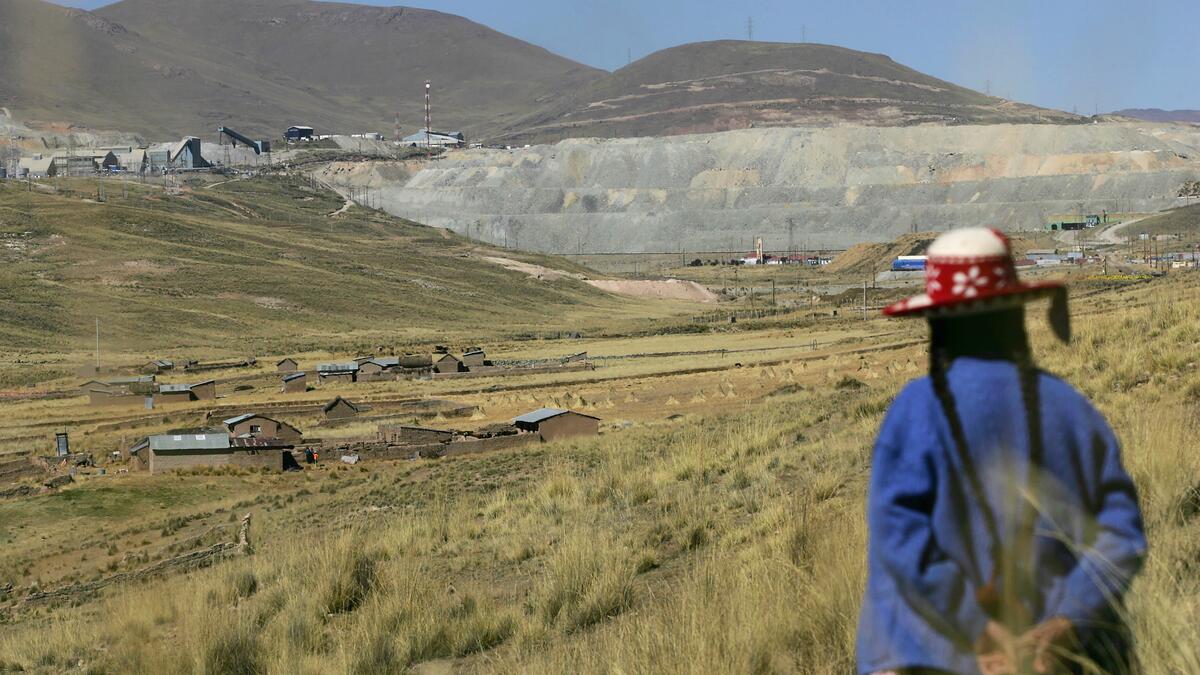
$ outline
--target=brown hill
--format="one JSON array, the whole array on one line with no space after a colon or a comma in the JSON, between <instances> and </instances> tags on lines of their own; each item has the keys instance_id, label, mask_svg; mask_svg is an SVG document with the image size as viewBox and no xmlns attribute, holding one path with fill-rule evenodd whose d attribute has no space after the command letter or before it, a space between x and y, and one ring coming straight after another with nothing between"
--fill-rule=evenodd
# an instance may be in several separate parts
<instances>
[{"instance_id":1,"label":"brown hill","mask_svg":"<svg viewBox=\"0 0 1200 675\"><path fill-rule=\"evenodd\" d=\"M1181 109L1177 110L1166 110L1155 108L1147 109L1125 109L1116 111L1111 114L1115 115L1154 122L1181 122L1195 124L1200 124L1200 110Z\"/></svg>"},{"instance_id":2,"label":"brown hill","mask_svg":"<svg viewBox=\"0 0 1200 675\"><path fill-rule=\"evenodd\" d=\"M524 114L552 92L584 83L603 73L459 17L427 10L376 7L291 0L125 0L95 13L66 9L37 0L0 0L0 62L17 65L0 74L0 104L8 105L18 117L68 121L101 128L118 128L158 136L209 132L220 123L247 132L275 137L290 124L310 124L328 132L391 131L395 112L400 111L402 131L413 132L423 124L423 81L435 82L435 127L473 129Z\"/></svg>"},{"instance_id":3,"label":"brown hill","mask_svg":"<svg viewBox=\"0 0 1200 675\"><path fill-rule=\"evenodd\" d=\"M566 136L642 136L708 132L763 126L786 126L851 122L884 125L903 125L923 123L991 123L1076 122L1083 118L988 96L917 72L884 56L826 45L720 41L685 45L660 51L558 98L507 129L503 136L518 141L545 141Z\"/></svg>"}]
</instances>

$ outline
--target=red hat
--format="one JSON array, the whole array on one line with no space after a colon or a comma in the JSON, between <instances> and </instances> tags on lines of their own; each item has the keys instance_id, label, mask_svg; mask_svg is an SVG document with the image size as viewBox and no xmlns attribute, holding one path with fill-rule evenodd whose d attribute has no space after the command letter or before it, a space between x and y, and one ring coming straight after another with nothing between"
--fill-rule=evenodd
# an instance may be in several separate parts
<instances>
[{"instance_id":1,"label":"red hat","mask_svg":"<svg viewBox=\"0 0 1200 675\"><path fill-rule=\"evenodd\" d=\"M1051 319L1056 333L1065 340L1069 338L1069 325L1062 327L1066 319L1065 285L1055 281L1024 283L1018 278L1009 240L1002 232L987 228L963 228L949 231L938 237L928 249L925 273L926 292L889 305L882 311L889 316L918 316L935 317L982 313L1011 307L1043 297L1055 298Z\"/></svg>"}]
</instances>

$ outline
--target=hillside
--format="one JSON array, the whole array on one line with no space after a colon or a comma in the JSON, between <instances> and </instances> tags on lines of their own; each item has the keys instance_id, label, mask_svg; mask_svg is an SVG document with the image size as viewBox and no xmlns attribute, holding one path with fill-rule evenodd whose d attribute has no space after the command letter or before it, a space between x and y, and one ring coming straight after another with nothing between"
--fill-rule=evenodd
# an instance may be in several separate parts
<instances>
[{"instance_id":1,"label":"hillside","mask_svg":"<svg viewBox=\"0 0 1200 675\"><path fill-rule=\"evenodd\" d=\"M685 45L663 50L557 98L507 129L504 136L523 142L550 141L561 137L657 136L770 126L820 125L850 122L880 125L905 125L933 122L956 124L972 123L1077 122L1082 118L1058 111L1047 110L991 97L923 74L879 54L866 53L829 45L720 41Z\"/></svg>"},{"instance_id":2,"label":"hillside","mask_svg":"<svg viewBox=\"0 0 1200 675\"><path fill-rule=\"evenodd\" d=\"M1111 114L1154 122L1181 122L1195 124L1200 124L1200 110L1166 110L1155 108L1147 109L1125 109L1116 111Z\"/></svg>"},{"instance_id":3,"label":"hillside","mask_svg":"<svg viewBox=\"0 0 1200 675\"><path fill-rule=\"evenodd\" d=\"M584 330L618 306L630 308L636 317L642 304L606 294L572 278L538 280L483 259L482 254L511 258L573 272L588 272L567 261L484 248L453 235L354 206L330 218L344 203L334 194L280 178L188 187L179 195L132 183L123 188L110 180L105 188L109 201L99 205L79 198L95 196L95 182L64 181L59 194L43 194L0 183L0 302L6 308L0 320L0 381L40 379L27 360L28 353L91 353L97 318L107 361L125 354L130 362L162 354L263 355L310 349L368 349L437 343L463 335L533 333L563 329ZM42 366L60 374L81 364L52 361Z\"/></svg>"},{"instance_id":4,"label":"hillside","mask_svg":"<svg viewBox=\"0 0 1200 675\"><path fill-rule=\"evenodd\" d=\"M411 132L423 124L423 81L435 82L435 123L437 127L473 129L527 113L531 104L553 92L599 76L599 72L462 18L433 11L286 0L210 0L200 3L183 0L126 0L94 13L63 8L38 0L6 0L0 4L0 63L15 64L0 75L0 102L22 118L67 121L99 128L114 128L161 137L210 134L220 124L276 138L290 124L310 124L322 130L390 132L398 110L403 130Z\"/></svg>"}]
</instances>

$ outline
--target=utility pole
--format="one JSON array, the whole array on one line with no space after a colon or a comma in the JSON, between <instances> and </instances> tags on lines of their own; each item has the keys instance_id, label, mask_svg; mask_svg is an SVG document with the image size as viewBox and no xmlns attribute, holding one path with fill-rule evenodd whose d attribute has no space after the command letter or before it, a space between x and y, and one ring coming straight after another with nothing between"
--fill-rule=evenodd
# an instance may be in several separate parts
<instances>
[{"instance_id":1,"label":"utility pole","mask_svg":"<svg viewBox=\"0 0 1200 675\"><path fill-rule=\"evenodd\" d=\"M803 43L807 41L806 38L806 25L802 23L801 28L801 38L800 42Z\"/></svg>"},{"instance_id":2,"label":"utility pole","mask_svg":"<svg viewBox=\"0 0 1200 675\"><path fill-rule=\"evenodd\" d=\"M427 150L431 145L431 81L426 79L425 84L425 140Z\"/></svg>"},{"instance_id":3,"label":"utility pole","mask_svg":"<svg viewBox=\"0 0 1200 675\"><path fill-rule=\"evenodd\" d=\"M96 318L95 325L95 370L98 375L100 372L100 323L98 318Z\"/></svg>"},{"instance_id":4,"label":"utility pole","mask_svg":"<svg viewBox=\"0 0 1200 675\"><path fill-rule=\"evenodd\" d=\"M863 320L866 321L867 319L867 284L865 280L863 283L863 304L862 308L863 316Z\"/></svg>"},{"instance_id":5,"label":"utility pole","mask_svg":"<svg viewBox=\"0 0 1200 675\"><path fill-rule=\"evenodd\" d=\"M776 287L775 280L771 278L771 297L772 307L776 306Z\"/></svg>"},{"instance_id":6,"label":"utility pole","mask_svg":"<svg viewBox=\"0 0 1200 675\"><path fill-rule=\"evenodd\" d=\"M753 41L753 18L748 16L747 21L747 41Z\"/></svg>"}]
</instances>

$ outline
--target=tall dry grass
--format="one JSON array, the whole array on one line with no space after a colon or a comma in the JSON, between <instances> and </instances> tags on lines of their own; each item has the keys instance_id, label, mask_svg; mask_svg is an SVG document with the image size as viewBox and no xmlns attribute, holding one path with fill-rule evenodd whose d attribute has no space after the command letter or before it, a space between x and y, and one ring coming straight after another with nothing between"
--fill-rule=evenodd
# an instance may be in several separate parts
<instances>
[{"instance_id":1,"label":"tall dry grass","mask_svg":"<svg viewBox=\"0 0 1200 675\"><path fill-rule=\"evenodd\" d=\"M866 538L863 507L871 443L884 409L904 378L887 373L866 386L799 391L682 424L641 427L591 440L554 445L527 456L519 471L495 457L460 458L439 466L461 479L456 484L434 483L400 508L349 526L344 521L306 534L263 533L254 557L115 594L94 604L20 618L0 632L0 661L32 670L89 669L94 672L387 673L434 661L468 672L725 673L832 673L852 671L854 633L863 582ZM1149 303L1090 315L1078 322L1075 347L1057 347L1035 317L1034 337L1042 365L1065 376L1098 402L1124 443L1126 463L1139 486L1153 550L1129 597L1128 614L1147 673L1200 673L1200 470L1196 405L1200 400L1200 312L1194 287L1178 283L1169 297L1134 296ZM471 482L477 476L501 473L492 483ZM341 491L377 489L372 482Z\"/></svg>"}]
</instances>

